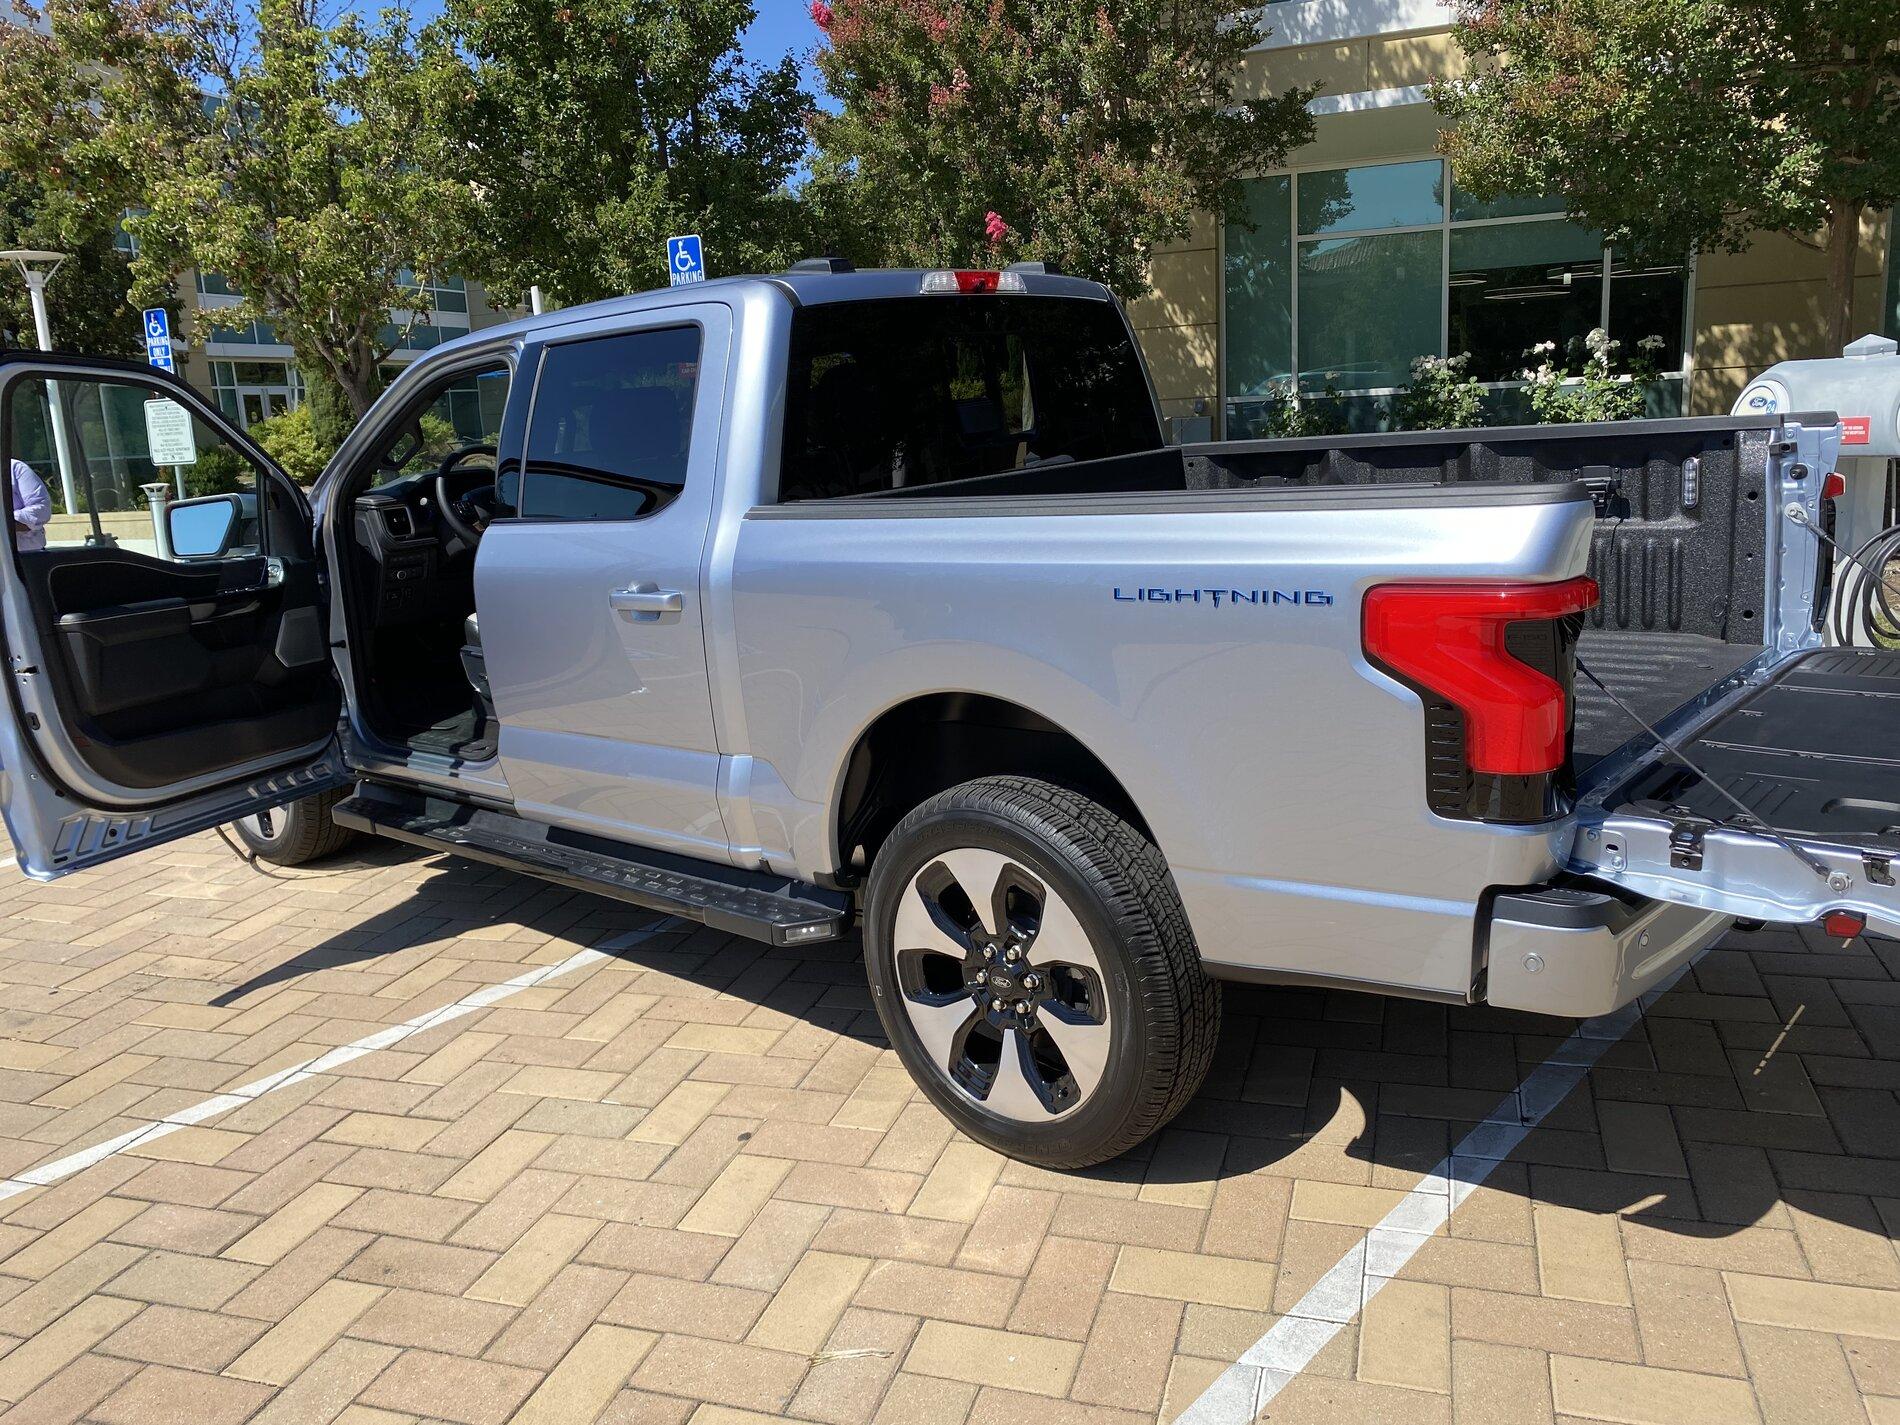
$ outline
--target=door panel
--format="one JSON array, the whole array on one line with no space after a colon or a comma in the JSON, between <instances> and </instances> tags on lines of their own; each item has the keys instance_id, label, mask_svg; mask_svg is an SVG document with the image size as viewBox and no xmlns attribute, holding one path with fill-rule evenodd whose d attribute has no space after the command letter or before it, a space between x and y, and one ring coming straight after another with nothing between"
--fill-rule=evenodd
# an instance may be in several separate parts
<instances>
[{"instance_id":1,"label":"door panel","mask_svg":"<svg viewBox=\"0 0 1900 1425\"><path fill-rule=\"evenodd\" d=\"M60 358L56 367L23 352L0 360L0 445L17 520L0 566L0 608L11 675L0 757L6 769L6 817L24 868L48 876L261 809L342 779L334 741L341 696L328 657L308 507L294 485L260 459L197 395L171 377L119 363ZM209 513L220 534L215 553L176 555L168 534ZM208 497L173 504L181 519L156 518L145 499L155 485L168 498L181 472ZM30 508L43 485L51 518Z\"/></svg>"},{"instance_id":2,"label":"door panel","mask_svg":"<svg viewBox=\"0 0 1900 1425\"><path fill-rule=\"evenodd\" d=\"M701 619L701 571L717 465L729 322L725 307L710 304L670 310L661 321L549 346L541 353L517 516L490 525L477 555L476 592L487 670L501 726L500 761L518 809L551 822L701 857L727 859L728 841L717 798L719 764Z\"/></svg>"}]
</instances>

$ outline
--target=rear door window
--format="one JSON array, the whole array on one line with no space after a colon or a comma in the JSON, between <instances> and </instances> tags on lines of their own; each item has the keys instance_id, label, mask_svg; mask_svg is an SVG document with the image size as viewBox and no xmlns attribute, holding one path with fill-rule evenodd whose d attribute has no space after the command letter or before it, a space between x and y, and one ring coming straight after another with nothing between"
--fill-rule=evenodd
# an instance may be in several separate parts
<instances>
[{"instance_id":1,"label":"rear door window","mask_svg":"<svg viewBox=\"0 0 1900 1425\"><path fill-rule=\"evenodd\" d=\"M525 518L563 520L631 520L652 516L675 499L686 483L701 340L700 327L687 325L550 345L543 356L530 419L520 513Z\"/></svg>"},{"instance_id":2,"label":"rear door window","mask_svg":"<svg viewBox=\"0 0 1900 1425\"><path fill-rule=\"evenodd\" d=\"M1163 442L1139 356L1117 309L1108 302L1029 296L921 297L805 306L794 315L780 498L784 501L831 498L959 480L1060 460L1084 460L1158 448Z\"/></svg>"}]
</instances>

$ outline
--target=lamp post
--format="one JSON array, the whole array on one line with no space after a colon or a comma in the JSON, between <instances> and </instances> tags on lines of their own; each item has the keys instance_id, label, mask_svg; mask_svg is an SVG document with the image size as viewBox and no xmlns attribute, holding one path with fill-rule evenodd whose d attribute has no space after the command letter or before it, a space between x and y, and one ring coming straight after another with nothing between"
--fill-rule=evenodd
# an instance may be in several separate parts
<instances>
[{"instance_id":1,"label":"lamp post","mask_svg":"<svg viewBox=\"0 0 1900 1425\"><path fill-rule=\"evenodd\" d=\"M17 249L0 251L0 260L9 261L17 266L27 286L40 349L51 351L52 339L45 290L46 284L66 258L66 254L47 250ZM65 513L76 514L76 498L72 459L68 444L64 410L57 381L48 381L48 388L54 443Z\"/></svg>"}]
</instances>

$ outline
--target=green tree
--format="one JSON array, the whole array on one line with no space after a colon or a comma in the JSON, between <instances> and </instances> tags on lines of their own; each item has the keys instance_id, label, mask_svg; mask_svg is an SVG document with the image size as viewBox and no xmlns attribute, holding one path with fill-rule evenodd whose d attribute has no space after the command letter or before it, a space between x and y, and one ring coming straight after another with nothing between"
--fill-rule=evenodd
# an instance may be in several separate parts
<instances>
[{"instance_id":1,"label":"green tree","mask_svg":"<svg viewBox=\"0 0 1900 1425\"><path fill-rule=\"evenodd\" d=\"M741 58L738 39L756 13L746 0L595 0L448 0L446 18L472 67L467 94L450 115L455 170L473 194L468 269L504 300L523 300L533 284L564 305L667 284L663 245L668 235L699 232L714 275L777 268L795 253L799 211L787 185L804 153L811 98L802 88L794 59L764 69Z\"/></svg>"},{"instance_id":2,"label":"green tree","mask_svg":"<svg viewBox=\"0 0 1900 1425\"><path fill-rule=\"evenodd\" d=\"M64 350L101 355L131 355L140 348L140 314L128 301L130 279L126 258L114 245L118 225L90 206L76 203L68 193L18 172L0 168L0 249L23 248L53 249L68 254L46 292L55 345ZM37 346L37 336L26 287L10 269L0 272L0 344Z\"/></svg>"},{"instance_id":3,"label":"green tree","mask_svg":"<svg viewBox=\"0 0 1900 1425\"><path fill-rule=\"evenodd\" d=\"M1784 233L1827 254L1826 330L1836 352L1851 337L1854 258L1862 215L1900 200L1900 6L1885 0L1458 0L1457 38L1474 62L1470 77L1434 85L1433 101L1452 123L1442 143L1459 183L1482 199L1513 192L1561 195L1575 218L1636 252L1678 259L1691 250L1741 251L1755 229Z\"/></svg>"},{"instance_id":4,"label":"green tree","mask_svg":"<svg viewBox=\"0 0 1900 1425\"><path fill-rule=\"evenodd\" d=\"M186 268L221 274L243 300L223 316L228 324L268 320L307 370L327 375L359 416L378 391L378 368L395 343L387 312L421 304L416 273L440 272L453 246L466 193L446 172L437 143L443 110L454 105L463 68L441 26L418 26L403 9L386 10L372 23L348 15L327 23L314 0L45 0L44 27L0 25L0 169L13 168L102 216L134 205L144 210L126 222L141 248L131 264L134 302L156 303Z\"/></svg>"},{"instance_id":5,"label":"green tree","mask_svg":"<svg viewBox=\"0 0 1900 1425\"><path fill-rule=\"evenodd\" d=\"M1305 107L1313 88L1253 98L1243 90L1242 62L1264 34L1253 12L1214 0L818 0L811 11L827 40L816 61L841 112L819 116L814 130L827 172L852 185L876 218L870 225L882 260L932 265L1042 260L1102 281L1126 297L1143 293L1154 246L1185 236L1197 210L1243 219L1241 177L1279 164L1314 132Z\"/></svg>"},{"instance_id":6,"label":"green tree","mask_svg":"<svg viewBox=\"0 0 1900 1425\"><path fill-rule=\"evenodd\" d=\"M307 486L315 482L333 451L320 447L313 430L312 407L308 401L296 409L255 423L248 428L248 435L275 463L300 484Z\"/></svg>"}]
</instances>

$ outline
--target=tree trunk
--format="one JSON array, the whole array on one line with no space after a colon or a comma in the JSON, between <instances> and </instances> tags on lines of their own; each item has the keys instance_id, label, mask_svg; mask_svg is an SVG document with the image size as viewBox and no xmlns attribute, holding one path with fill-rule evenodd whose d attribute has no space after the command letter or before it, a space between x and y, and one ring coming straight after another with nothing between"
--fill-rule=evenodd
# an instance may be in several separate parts
<instances>
[{"instance_id":1,"label":"tree trunk","mask_svg":"<svg viewBox=\"0 0 1900 1425\"><path fill-rule=\"evenodd\" d=\"M347 401L353 418L359 421L373 403L381 388L380 374L374 349L366 342L353 342L336 363L337 383Z\"/></svg>"},{"instance_id":2,"label":"tree trunk","mask_svg":"<svg viewBox=\"0 0 1900 1425\"><path fill-rule=\"evenodd\" d=\"M1825 302L1827 349L1819 355L1838 356L1855 334L1853 330L1854 285L1862 205L1858 200L1841 198L1830 203L1826 248L1827 281Z\"/></svg>"}]
</instances>

